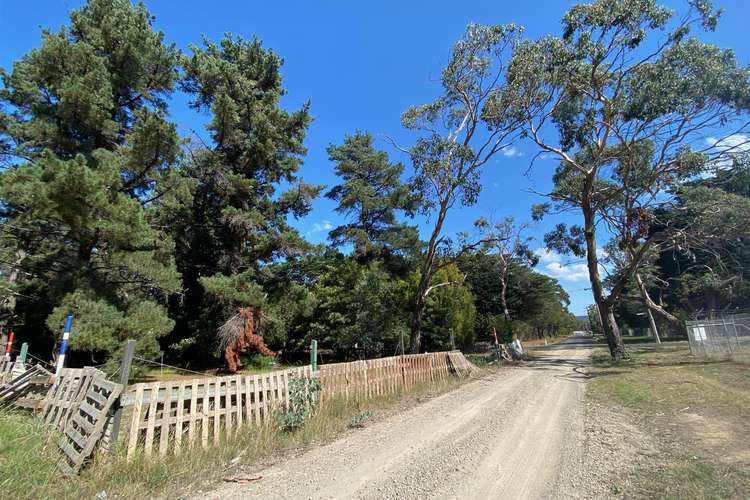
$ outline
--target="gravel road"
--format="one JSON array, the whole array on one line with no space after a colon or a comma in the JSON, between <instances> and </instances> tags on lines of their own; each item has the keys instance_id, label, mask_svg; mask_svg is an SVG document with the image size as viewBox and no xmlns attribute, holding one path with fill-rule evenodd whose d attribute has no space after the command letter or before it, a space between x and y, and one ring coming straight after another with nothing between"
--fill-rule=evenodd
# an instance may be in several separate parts
<instances>
[{"instance_id":1,"label":"gravel road","mask_svg":"<svg viewBox=\"0 0 750 500\"><path fill-rule=\"evenodd\" d=\"M202 498L354 498L371 499L394 498L567 498L576 496L576 483L580 481L583 462L584 407L585 375L581 372L590 359L593 342L590 337L575 336L559 344L535 349L536 360L469 383L456 390L425 402L405 412L375 423L327 445L311 450L261 471L262 479L253 483L225 485Z\"/></svg>"}]
</instances>

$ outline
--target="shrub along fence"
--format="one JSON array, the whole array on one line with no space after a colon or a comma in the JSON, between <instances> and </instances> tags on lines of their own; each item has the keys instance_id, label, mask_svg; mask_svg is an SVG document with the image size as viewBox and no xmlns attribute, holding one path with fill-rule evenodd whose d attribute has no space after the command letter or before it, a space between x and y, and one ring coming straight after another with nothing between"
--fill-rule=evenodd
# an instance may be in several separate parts
<instances>
[{"instance_id":1,"label":"shrub along fence","mask_svg":"<svg viewBox=\"0 0 750 500\"><path fill-rule=\"evenodd\" d=\"M452 375L462 376L469 372L472 366L459 351L400 356L351 362L322 365L314 373L311 365L254 375L235 375L133 384L126 389L124 385L108 381L102 372L93 368L67 369L53 382L51 376L42 397L22 406L37 412L43 419L64 432L59 444L62 453L60 467L67 472L77 472L97 448L103 451L115 450L119 440L127 444L126 457L175 454L196 446L206 447L219 444L222 437L230 437L246 426L275 425L275 415L290 408L290 381L295 378L318 378L322 389L318 397L322 403L338 398L364 401L372 397L407 391L416 385L444 381ZM120 419L126 432L119 436ZM127 372L128 363L120 370Z\"/></svg>"}]
</instances>

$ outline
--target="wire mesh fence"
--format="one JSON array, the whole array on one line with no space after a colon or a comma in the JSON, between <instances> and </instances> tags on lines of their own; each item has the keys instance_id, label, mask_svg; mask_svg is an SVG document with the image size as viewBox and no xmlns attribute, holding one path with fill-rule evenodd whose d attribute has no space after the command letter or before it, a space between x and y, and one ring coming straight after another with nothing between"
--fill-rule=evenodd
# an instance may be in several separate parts
<instances>
[{"instance_id":1,"label":"wire mesh fence","mask_svg":"<svg viewBox=\"0 0 750 500\"><path fill-rule=\"evenodd\" d=\"M750 356L750 314L736 314L734 315L722 315L686 322L691 352L694 355L714 359L733 359Z\"/></svg>"}]
</instances>

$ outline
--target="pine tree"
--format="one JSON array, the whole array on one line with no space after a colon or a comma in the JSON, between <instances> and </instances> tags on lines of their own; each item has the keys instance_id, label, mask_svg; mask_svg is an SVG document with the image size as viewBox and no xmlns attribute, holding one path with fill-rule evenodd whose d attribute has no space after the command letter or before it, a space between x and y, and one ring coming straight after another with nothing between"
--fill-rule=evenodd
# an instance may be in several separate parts
<instances>
[{"instance_id":1,"label":"pine tree","mask_svg":"<svg viewBox=\"0 0 750 500\"><path fill-rule=\"evenodd\" d=\"M308 213L313 199L322 188L304 182L296 176L306 150L302 143L310 120L307 104L291 114L280 107L279 102L284 93L280 71L283 61L279 56L263 47L260 41L227 36L217 45L207 41L203 47L191 46L192 55L183 60L186 76L182 87L192 97L191 106L197 110L210 112L211 120L206 126L210 137L204 138L197 134L189 148L190 161L186 172L195 184L188 219L174 229L180 269L184 272L185 299L177 307L180 320L178 335L189 334L201 349L215 345L215 330L222 322L236 313L238 308L248 306L262 307L265 299L262 283L266 272L263 265L283 257L295 257L307 245L286 219L290 216L300 217Z\"/></svg>"},{"instance_id":2,"label":"pine tree","mask_svg":"<svg viewBox=\"0 0 750 500\"><path fill-rule=\"evenodd\" d=\"M404 167L401 163L392 164L385 152L374 148L372 135L364 132L358 132L353 135L347 136L341 146L330 145L327 150L330 160L335 163L335 173L344 181L329 190L324 196L338 203L337 212L348 217L351 221L332 230L329 237L334 246L353 244L355 256L362 260L368 260L381 255L407 252L417 246L418 236L415 227L397 222L397 211L401 210L411 214L415 206L409 187L400 180Z\"/></svg>"},{"instance_id":3,"label":"pine tree","mask_svg":"<svg viewBox=\"0 0 750 500\"><path fill-rule=\"evenodd\" d=\"M157 355L157 338L171 330L173 324L160 302L179 287L179 276L174 265L172 240L151 224L153 212L180 151L175 126L166 119L166 101L177 79L178 50L164 43L163 34L152 29L152 17L143 5L134 6L127 0L92 0L70 15L70 25L55 32L43 31L41 46L22 57L9 72L3 71L0 92L0 151L5 169L0 176L0 214L3 224L1 250L7 271L16 271L16 280L8 284L18 296L19 332L24 338L44 344L42 320L57 334L65 316L72 312L76 317L71 349L107 354L117 350L126 338L138 338L139 355ZM12 318L16 311L5 312Z\"/></svg>"}]
</instances>

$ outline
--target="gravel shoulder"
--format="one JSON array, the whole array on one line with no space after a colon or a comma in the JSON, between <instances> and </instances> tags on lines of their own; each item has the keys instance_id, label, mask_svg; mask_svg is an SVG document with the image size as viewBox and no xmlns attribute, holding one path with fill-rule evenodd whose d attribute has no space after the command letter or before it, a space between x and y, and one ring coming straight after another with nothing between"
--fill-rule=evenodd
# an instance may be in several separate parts
<instances>
[{"instance_id":1,"label":"gravel shoulder","mask_svg":"<svg viewBox=\"0 0 750 500\"><path fill-rule=\"evenodd\" d=\"M257 471L263 479L247 484L226 484L202 498L457 498L571 498L579 495L580 468L584 465L585 368L590 359L593 342L589 337L574 337L562 343L535 350L535 360L477 380L402 413L380 421L331 443Z\"/></svg>"}]
</instances>

